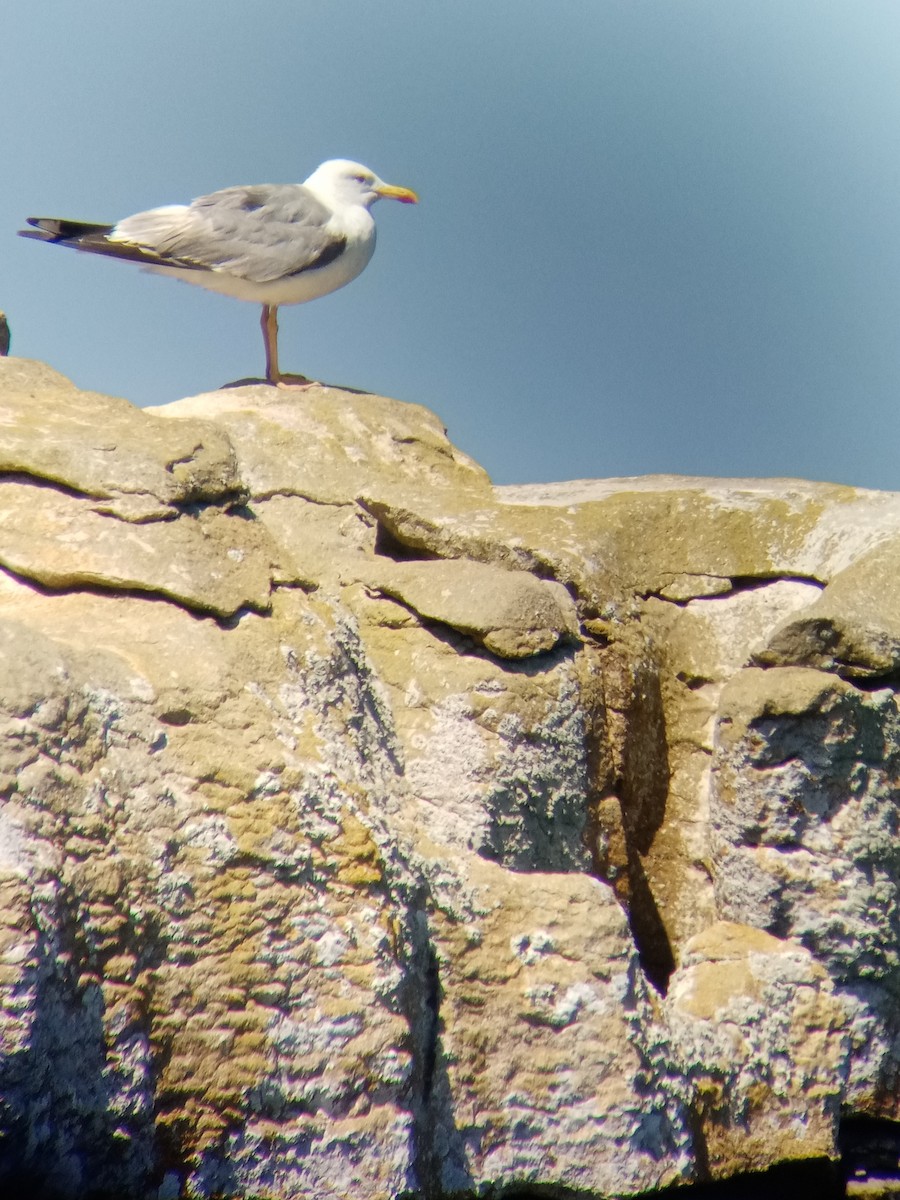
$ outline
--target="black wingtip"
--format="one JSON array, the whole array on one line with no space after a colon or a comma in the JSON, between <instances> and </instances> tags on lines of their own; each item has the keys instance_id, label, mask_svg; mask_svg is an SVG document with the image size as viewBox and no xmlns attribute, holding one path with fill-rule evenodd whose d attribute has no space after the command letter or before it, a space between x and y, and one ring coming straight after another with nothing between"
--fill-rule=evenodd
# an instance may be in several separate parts
<instances>
[{"instance_id":1,"label":"black wingtip","mask_svg":"<svg viewBox=\"0 0 900 1200\"><path fill-rule=\"evenodd\" d=\"M27 217L25 222L34 228L30 229L22 229L17 232L19 236L45 241L56 241L61 239L61 221L55 219L32 217Z\"/></svg>"},{"instance_id":2,"label":"black wingtip","mask_svg":"<svg viewBox=\"0 0 900 1200\"><path fill-rule=\"evenodd\" d=\"M75 221L67 219L35 217L28 217L25 222L35 230L19 230L20 235L46 241L61 242L70 242L76 239L99 235L104 236L112 231L113 225Z\"/></svg>"},{"instance_id":3,"label":"black wingtip","mask_svg":"<svg viewBox=\"0 0 900 1200\"><path fill-rule=\"evenodd\" d=\"M25 222L39 232L24 230L19 231L22 236L41 237L45 239L58 237L62 235L62 227L63 223L60 219L44 218L29 216Z\"/></svg>"}]
</instances>

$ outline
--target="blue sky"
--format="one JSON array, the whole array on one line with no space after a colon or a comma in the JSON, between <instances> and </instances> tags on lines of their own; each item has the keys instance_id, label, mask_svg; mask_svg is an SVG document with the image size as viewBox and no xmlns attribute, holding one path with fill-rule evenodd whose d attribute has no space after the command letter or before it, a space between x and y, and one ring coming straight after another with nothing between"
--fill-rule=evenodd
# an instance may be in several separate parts
<instances>
[{"instance_id":1,"label":"blue sky","mask_svg":"<svg viewBox=\"0 0 900 1200\"><path fill-rule=\"evenodd\" d=\"M900 490L900 7L895 0L411 0L156 1L142 6L104 0L6 0L0 46L3 129L0 185L0 306L10 315L14 353L45 360L83 386L149 404L177 399L263 370L257 308L131 268L15 238L22 219L32 214L108 220L238 183L300 181L327 157L352 157L421 194L420 207L378 204L379 247L367 272L342 292L280 313L282 367L424 404L438 411L454 441L483 464L498 483L667 472L705 475L798 476Z\"/></svg>"}]
</instances>

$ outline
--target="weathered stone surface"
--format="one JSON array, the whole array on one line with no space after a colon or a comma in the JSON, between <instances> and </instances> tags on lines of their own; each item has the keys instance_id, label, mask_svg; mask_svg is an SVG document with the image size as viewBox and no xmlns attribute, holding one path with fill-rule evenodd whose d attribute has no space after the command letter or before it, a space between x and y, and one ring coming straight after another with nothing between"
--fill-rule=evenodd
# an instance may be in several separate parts
<instances>
[{"instance_id":1,"label":"weathered stone surface","mask_svg":"<svg viewBox=\"0 0 900 1200\"><path fill-rule=\"evenodd\" d=\"M897 1103L896 1080L900 1071L900 1025L897 1018L898 967L900 963L900 840L898 836L898 781L900 777L900 713L892 690L864 692L832 674L803 668L751 670L739 672L723 692L716 732L716 755L710 803L714 876L720 913L806 945L846 996L854 1021L846 1026L860 1042L850 1064L850 1094L880 1100L892 1116Z\"/></svg>"},{"instance_id":2,"label":"weathered stone surface","mask_svg":"<svg viewBox=\"0 0 900 1200\"><path fill-rule=\"evenodd\" d=\"M329 389L232 388L149 412L79 390L37 363L0 361L0 513L0 1185L57 1199L171 1200L245 1196L371 1200L537 1187L623 1196L799 1158L835 1157L839 1113L896 1119L900 1092L900 863L896 847L900 757L894 581L900 496L794 481L631 479L500 489L450 443L436 417L417 406Z\"/></svg>"},{"instance_id":3,"label":"weathered stone surface","mask_svg":"<svg viewBox=\"0 0 900 1200\"><path fill-rule=\"evenodd\" d=\"M666 1006L671 1025L684 1055L711 1169L763 1170L774 1161L832 1156L835 1124L842 1097L842 1075L848 1057L847 1010L836 996L826 971L811 954L793 942L782 942L752 926L719 921L686 943L681 967L673 976Z\"/></svg>"},{"instance_id":4,"label":"weathered stone surface","mask_svg":"<svg viewBox=\"0 0 900 1200\"><path fill-rule=\"evenodd\" d=\"M332 619L289 592L271 619L247 616L230 632L170 606L142 632L132 611L143 603L82 596L76 603L81 651L63 648L53 635L72 622L74 597L34 599L29 626L6 625L9 643L34 664L23 690L20 657L2 656L9 672L4 768L9 790L0 837L9 871L29 890L34 926L23 942L22 970L34 975L29 1052L0 1075L5 1097L35 1130L33 1155L80 1160L93 1187L145 1195L148 1144L159 1136L171 1160L192 1163L188 1190L197 1195L270 1188L277 1194L354 1194L389 1195L407 1185L411 1169L411 1118L407 1104L410 1029L401 1004L404 903L391 900L390 869L369 830L378 814L361 812L395 776L375 721L357 730L357 752L336 749L341 765L302 755L298 740L314 744L351 712L342 652L327 645ZM34 1043L34 1022L42 1022L83 1082L73 1099L63 1074L60 1105L47 1092L54 1047ZM319 680L315 695L291 687L307 670ZM61 1106L70 1119L45 1123L39 1114ZM85 1015L71 1030L53 1006ZM90 1100L90 1122L77 1122L77 1108ZM276 735L279 724L293 731L283 744ZM121 1154L105 1149L118 1138Z\"/></svg>"},{"instance_id":5,"label":"weathered stone surface","mask_svg":"<svg viewBox=\"0 0 900 1200\"><path fill-rule=\"evenodd\" d=\"M692 1142L688 1097L665 1027L655 1019L654 1007L640 973L623 913L607 887L582 875L512 874L474 858L467 865L465 902L434 914L434 937L445 997L441 1009L440 1058L432 1091L434 1113L431 1141L440 1165L439 1183L446 1194L475 1191L489 1184L557 1184L604 1194L646 1190L691 1177Z\"/></svg>"}]
</instances>

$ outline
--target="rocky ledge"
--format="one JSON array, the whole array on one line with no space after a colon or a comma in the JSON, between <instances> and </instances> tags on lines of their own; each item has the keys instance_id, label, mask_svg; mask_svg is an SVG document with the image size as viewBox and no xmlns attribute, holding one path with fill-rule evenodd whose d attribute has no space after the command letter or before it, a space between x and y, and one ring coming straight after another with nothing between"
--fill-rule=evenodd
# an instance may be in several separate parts
<instances>
[{"instance_id":1,"label":"rocky ledge","mask_svg":"<svg viewBox=\"0 0 900 1200\"><path fill-rule=\"evenodd\" d=\"M623 1196L805 1160L836 1160L841 1120L894 1129L900 1075L900 712L900 496L790 480L626 479L496 489L423 407L335 389L229 388L149 411L77 388L41 364L0 358L0 1182L36 1197L311 1197L340 1200L517 1194Z\"/></svg>"}]
</instances>

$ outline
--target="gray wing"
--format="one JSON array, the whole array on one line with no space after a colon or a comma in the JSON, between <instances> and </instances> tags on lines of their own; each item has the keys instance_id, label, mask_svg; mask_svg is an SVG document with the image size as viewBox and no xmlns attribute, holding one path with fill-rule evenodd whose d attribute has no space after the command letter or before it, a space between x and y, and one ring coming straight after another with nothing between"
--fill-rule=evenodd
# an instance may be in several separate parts
<instances>
[{"instance_id":1,"label":"gray wing","mask_svg":"<svg viewBox=\"0 0 900 1200\"><path fill-rule=\"evenodd\" d=\"M151 264L220 270L254 282L267 282L324 265L341 255L346 239L325 230L332 212L301 185L260 185L231 187L194 200L189 206L175 206L147 211L121 221L105 238L109 254L119 245L127 258L129 246L138 250L142 261Z\"/></svg>"}]
</instances>

